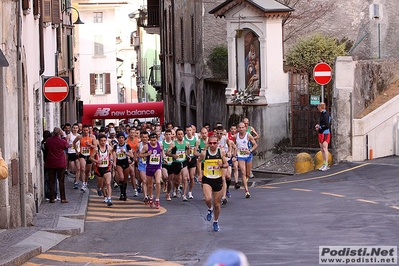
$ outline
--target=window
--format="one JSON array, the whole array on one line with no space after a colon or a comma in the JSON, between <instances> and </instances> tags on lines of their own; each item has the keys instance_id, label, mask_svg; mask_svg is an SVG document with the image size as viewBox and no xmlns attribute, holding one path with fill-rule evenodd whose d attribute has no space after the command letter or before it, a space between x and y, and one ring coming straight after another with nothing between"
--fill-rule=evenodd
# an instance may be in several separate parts
<instances>
[{"instance_id":1,"label":"window","mask_svg":"<svg viewBox=\"0 0 399 266\"><path fill-rule=\"evenodd\" d=\"M101 35L95 35L94 38L94 55L96 56L100 56L104 55L104 49L103 40L103 36Z\"/></svg>"},{"instance_id":2,"label":"window","mask_svg":"<svg viewBox=\"0 0 399 266\"><path fill-rule=\"evenodd\" d=\"M92 22L97 23L103 23L103 12L94 12L93 15L94 21Z\"/></svg>"},{"instance_id":3,"label":"window","mask_svg":"<svg viewBox=\"0 0 399 266\"><path fill-rule=\"evenodd\" d=\"M180 31L181 37L180 35L181 41L181 61L183 64L184 60L184 56L185 54L184 47L184 24L183 24L184 22L182 16L180 19Z\"/></svg>"},{"instance_id":4,"label":"window","mask_svg":"<svg viewBox=\"0 0 399 266\"><path fill-rule=\"evenodd\" d=\"M195 26L194 15L191 15L191 58L192 62L195 62Z\"/></svg>"},{"instance_id":5,"label":"window","mask_svg":"<svg viewBox=\"0 0 399 266\"><path fill-rule=\"evenodd\" d=\"M110 73L91 73L90 76L90 94L93 95L100 95L109 94L111 93L110 84Z\"/></svg>"}]
</instances>

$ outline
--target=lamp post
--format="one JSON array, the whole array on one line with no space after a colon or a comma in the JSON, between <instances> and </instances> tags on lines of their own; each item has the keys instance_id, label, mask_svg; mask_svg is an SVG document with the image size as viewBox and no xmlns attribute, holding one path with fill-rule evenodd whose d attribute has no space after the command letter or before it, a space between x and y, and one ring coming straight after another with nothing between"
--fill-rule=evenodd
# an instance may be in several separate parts
<instances>
[{"instance_id":1,"label":"lamp post","mask_svg":"<svg viewBox=\"0 0 399 266\"><path fill-rule=\"evenodd\" d=\"M72 9L76 11L78 16L76 20L73 24L83 24L85 23L81 21L79 11L75 8L71 6L72 7L68 7L63 10L62 13L68 10L68 9Z\"/></svg>"}]
</instances>

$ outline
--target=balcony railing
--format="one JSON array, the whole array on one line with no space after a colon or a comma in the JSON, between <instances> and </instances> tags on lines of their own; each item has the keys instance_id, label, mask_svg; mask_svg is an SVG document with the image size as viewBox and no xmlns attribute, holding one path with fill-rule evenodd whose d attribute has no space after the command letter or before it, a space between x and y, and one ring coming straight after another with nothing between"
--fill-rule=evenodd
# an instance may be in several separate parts
<instances>
[{"instance_id":1,"label":"balcony railing","mask_svg":"<svg viewBox=\"0 0 399 266\"><path fill-rule=\"evenodd\" d=\"M138 25L141 27L148 28L155 28L160 27L159 18L159 4L157 5L150 5L142 7L139 11Z\"/></svg>"}]
</instances>

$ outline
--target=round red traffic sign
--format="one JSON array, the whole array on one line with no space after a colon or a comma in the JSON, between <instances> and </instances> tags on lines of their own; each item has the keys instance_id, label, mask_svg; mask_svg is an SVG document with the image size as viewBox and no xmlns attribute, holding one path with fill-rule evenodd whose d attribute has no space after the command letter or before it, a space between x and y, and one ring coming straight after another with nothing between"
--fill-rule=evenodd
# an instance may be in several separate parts
<instances>
[{"instance_id":1,"label":"round red traffic sign","mask_svg":"<svg viewBox=\"0 0 399 266\"><path fill-rule=\"evenodd\" d=\"M59 77L50 77L44 84L43 92L46 99L52 102L59 102L63 101L67 97L69 90L69 86L67 82L63 79Z\"/></svg>"},{"instance_id":2,"label":"round red traffic sign","mask_svg":"<svg viewBox=\"0 0 399 266\"><path fill-rule=\"evenodd\" d=\"M332 70L330 66L328 64L324 63L318 63L314 68L313 72L314 80L320 85L325 85L329 83L331 81L332 77Z\"/></svg>"}]
</instances>

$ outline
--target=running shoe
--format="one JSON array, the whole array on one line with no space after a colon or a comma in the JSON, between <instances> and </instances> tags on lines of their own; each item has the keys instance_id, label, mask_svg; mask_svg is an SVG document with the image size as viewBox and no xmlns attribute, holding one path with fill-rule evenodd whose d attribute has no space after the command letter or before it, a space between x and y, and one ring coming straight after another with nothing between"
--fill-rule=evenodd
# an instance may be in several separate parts
<instances>
[{"instance_id":1,"label":"running shoe","mask_svg":"<svg viewBox=\"0 0 399 266\"><path fill-rule=\"evenodd\" d=\"M216 232L220 231L220 229L218 223L219 222L213 222L213 230Z\"/></svg>"},{"instance_id":2,"label":"running shoe","mask_svg":"<svg viewBox=\"0 0 399 266\"><path fill-rule=\"evenodd\" d=\"M157 200L155 202L155 208L158 209L160 208L160 202L161 201Z\"/></svg>"},{"instance_id":3,"label":"running shoe","mask_svg":"<svg viewBox=\"0 0 399 266\"><path fill-rule=\"evenodd\" d=\"M119 200L121 200L119 201L123 200L123 194L120 194Z\"/></svg>"},{"instance_id":4,"label":"running shoe","mask_svg":"<svg viewBox=\"0 0 399 266\"><path fill-rule=\"evenodd\" d=\"M322 166L317 170L322 171L322 169L323 169L325 165L323 163Z\"/></svg>"},{"instance_id":5,"label":"running shoe","mask_svg":"<svg viewBox=\"0 0 399 266\"><path fill-rule=\"evenodd\" d=\"M250 173L250 178L254 178L255 176L253 174L252 169Z\"/></svg>"},{"instance_id":6,"label":"running shoe","mask_svg":"<svg viewBox=\"0 0 399 266\"><path fill-rule=\"evenodd\" d=\"M127 195L125 194L123 194L123 201L126 201L127 199Z\"/></svg>"},{"instance_id":7,"label":"running shoe","mask_svg":"<svg viewBox=\"0 0 399 266\"><path fill-rule=\"evenodd\" d=\"M83 183L80 190L84 193L86 192L86 185Z\"/></svg>"},{"instance_id":8,"label":"running shoe","mask_svg":"<svg viewBox=\"0 0 399 266\"><path fill-rule=\"evenodd\" d=\"M138 197L138 192L136 188L134 192L134 197Z\"/></svg>"},{"instance_id":9,"label":"running shoe","mask_svg":"<svg viewBox=\"0 0 399 266\"><path fill-rule=\"evenodd\" d=\"M237 183L235 183L235 189L240 189L240 185Z\"/></svg>"},{"instance_id":10,"label":"running shoe","mask_svg":"<svg viewBox=\"0 0 399 266\"><path fill-rule=\"evenodd\" d=\"M105 196L103 202L106 203L108 202L107 196L106 198Z\"/></svg>"},{"instance_id":11,"label":"running shoe","mask_svg":"<svg viewBox=\"0 0 399 266\"><path fill-rule=\"evenodd\" d=\"M323 171L323 172L328 170L331 168L327 165L324 165L324 166L321 171Z\"/></svg>"},{"instance_id":12,"label":"running shoe","mask_svg":"<svg viewBox=\"0 0 399 266\"><path fill-rule=\"evenodd\" d=\"M149 201L149 205L150 207L154 207L154 205L153 198L150 198Z\"/></svg>"},{"instance_id":13,"label":"running shoe","mask_svg":"<svg viewBox=\"0 0 399 266\"><path fill-rule=\"evenodd\" d=\"M167 193L166 195L166 199L167 201L171 201L170 193Z\"/></svg>"},{"instance_id":14,"label":"running shoe","mask_svg":"<svg viewBox=\"0 0 399 266\"><path fill-rule=\"evenodd\" d=\"M145 205L147 205L149 200L148 197L144 197L144 200L143 201Z\"/></svg>"},{"instance_id":15,"label":"running shoe","mask_svg":"<svg viewBox=\"0 0 399 266\"><path fill-rule=\"evenodd\" d=\"M142 192L142 190L141 186L137 186L137 192L140 193Z\"/></svg>"},{"instance_id":16,"label":"running shoe","mask_svg":"<svg viewBox=\"0 0 399 266\"><path fill-rule=\"evenodd\" d=\"M224 199L223 197L221 201L222 205L226 205L228 202L227 198L224 197Z\"/></svg>"},{"instance_id":17,"label":"running shoe","mask_svg":"<svg viewBox=\"0 0 399 266\"><path fill-rule=\"evenodd\" d=\"M90 180L94 179L94 173L92 173L89 175L89 179L92 179Z\"/></svg>"},{"instance_id":18,"label":"running shoe","mask_svg":"<svg viewBox=\"0 0 399 266\"><path fill-rule=\"evenodd\" d=\"M74 187L72 188L77 189L79 188L79 184L80 183L76 182L74 183Z\"/></svg>"},{"instance_id":19,"label":"running shoe","mask_svg":"<svg viewBox=\"0 0 399 266\"><path fill-rule=\"evenodd\" d=\"M231 194L229 190L227 190L226 195L228 198L231 198Z\"/></svg>"},{"instance_id":20,"label":"running shoe","mask_svg":"<svg viewBox=\"0 0 399 266\"><path fill-rule=\"evenodd\" d=\"M97 195L101 197L102 195L102 190L101 189L97 189Z\"/></svg>"},{"instance_id":21,"label":"running shoe","mask_svg":"<svg viewBox=\"0 0 399 266\"><path fill-rule=\"evenodd\" d=\"M174 191L172 195L175 199L177 196L176 192Z\"/></svg>"},{"instance_id":22,"label":"running shoe","mask_svg":"<svg viewBox=\"0 0 399 266\"><path fill-rule=\"evenodd\" d=\"M194 179L195 183L199 184L198 176L194 176Z\"/></svg>"},{"instance_id":23,"label":"running shoe","mask_svg":"<svg viewBox=\"0 0 399 266\"><path fill-rule=\"evenodd\" d=\"M111 200L112 199L108 199L107 204L108 206L112 206L113 204Z\"/></svg>"},{"instance_id":24,"label":"running shoe","mask_svg":"<svg viewBox=\"0 0 399 266\"><path fill-rule=\"evenodd\" d=\"M60 197L57 195L55 200L58 201L60 201Z\"/></svg>"},{"instance_id":25,"label":"running shoe","mask_svg":"<svg viewBox=\"0 0 399 266\"><path fill-rule=\"evenodd\" d=\"M183 201L188 201L187 197L185 196L187 195L183 195L182 198Z\"/></svg>"},{"instance_id":26,"label":"running shoe","mask_svg":"<svg viewBox=\"0 0 399 266\"><path fill-rule=\"evenodd\" d=\"M212 218L213 210L208 209L206 219L207 221L211 221Z\"/></svg>"},{"instance_id":27,"label":"running shoe","mask_svg":"<svg viewBox=\"0 0 399 266\"><path fill-rule=\"evenodd\" d=\"M245 196L246 198L250 198L251 195L250 194L248 191L246 191Z\"/></svg>"},{"instance_id":28,"label":"running shoe","mask_svg":"<svg viewBox=\"0 0 399 266\"><path fill-rule=\"evenodd\" d=\"M114 188L118 188L118 184L114 181L114 186L113 184Z\"/></svg>"},{"instance_id":29,"label":"running shoe","mask_svg":"<svg viewBox=\"0 0 399 266\"><path fill-rule=\"evenodd\" d=\"M193 194L192 196L192 192L189 192L188 195L189 200L190 199L194 199Z\"/></svg>"}]
</instances>

